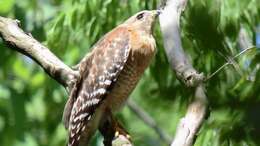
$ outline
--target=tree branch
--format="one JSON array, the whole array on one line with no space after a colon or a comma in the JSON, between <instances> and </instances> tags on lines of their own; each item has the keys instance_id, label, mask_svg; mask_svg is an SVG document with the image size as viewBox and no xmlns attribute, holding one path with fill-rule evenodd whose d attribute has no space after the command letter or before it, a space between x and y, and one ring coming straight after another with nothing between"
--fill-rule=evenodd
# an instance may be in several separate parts
<instances>
[{"instance_id":1,"label":"tree branch","mask_svg":"<svg viewBox=\"0 0 260 146\"><path fill-rule=\"evenodd\" d=\"M234 56L227 60L227 62L220 67L214 72L205 79L205 81L208 81L210 79L224 68L229 65L234 65L235 59L251 50L256 49L256 48L253 44L251 40L249 38L248 34L246 32L245 28L244 28L241 26L238 37L238 44L241 51L242 52L240 52Z\"/></svg>"},{"instance_id":2,"label":"tree branch","mask_svg":"<svg viewBox=\"0 0 260 146\"><path fill-rule=\"evenodd\" d=\"M9 47L29 57L39 64L44 70L47 74L62 85L67 89L69 94L71 93L69 93L79 78L79 74L78 70L74 70L65 64L46 47L36 40L30 35L25 33L22 29L19 28L19 21L6 18L0 16L0 36ZM119 135L119 136L112 139L112 145L115 146L119 146L118 142L119 143L122 143L122 146L129 138L124 135ZM103 127L105 126L112 129L115 126L111 124L113 123L108 123L105 125L99 125ZM103 135L105 140L107 135ZM83 58L86 59L87 55ZM130 143L132 142L127 141Z\"/></svg>"},{"instance_id":3,"label":"tree branch","mask_svg":"<svg viewBox=\"0 0 260 146\"><path fill-rule=\"evenodd\" d=\"M205 79L205 81L208 81L210 79L224 68L229 65L232 64L233 64L234 60L245 53L251 50L256 49L256 47L251 45L251 47L247 48L242 48L244 49L233 57L231 58L224 64L220 67L214 72Z\"/></svg>"},{"instance_id":4,"label":"tree branch","mask_svg":"<svg viewBox=\"0 0 260 146\"><path fill-rule=\"evenodd\" d=\"M196 137L196 135L199 130L201 126L204 121L207 109L207 98L205 94L205 92L202 85L198 85L200 86L196 87L195 96L192 102L189 104L187 112L185 116L180 121L176 132L175 137L171 145L172 146L192 146Z\"/></svg>"},{"instance_id":5,"label":"tree branch","mask_svg":"<svg viewBox=\"0 0 260 146\"><path fill-rule=\"evenodd\" d=\"M130 98L129 97L127 104L130 110L134 113L149 126L154 129L154 130L165 143L170 144L171 140L171 137L162 130L156 123L156 121L154 121L154 119L141 108Z\"/></svg>"},{"instance_id":6,"label":"tree branch","mask_svg":"<svg viewBox=\"0 0 260 146\"><path fill-rule=\"evenodd\" d=\"M170 0L166 1L166 3L164 9L163 7L162 13L159 17L161 29L163 36L164 46L166 53L167 57L172 68L175 71L178 78L180 80L184 83L189 87L194 87L201 83L202 82L204 78L203 74L199 74L193 67L183 49L181 41L179 24L180 18L182 11L184 11L187 1L188 0Z\"/></svg>"},{"instance_id":7,"label":"tree branch","mask_svg":"<svg viewBox=\"0 0 260 146\"><path fill-rule=\"evenodd\" d=\"M180 80L188 87L195 87L195 93L193 101L189 104L187 112L184 118L180 120L174 139L171 145L174 146L191 146L194 142L196 135L205 119L207 108L208 103L207 102L207 98L204 91L203 86L204 75L202 73L198 73L194 68L190 62L187 56L184 52L181 42L180 28L179 23L180 25L180 17L185 8L186 4L188 0L167 0L164 5L161 16L159 16L161 29L163 35L164 41L164 47L170 64L173 70L175 71L178 78Z\"/></svg>"},{"instance_id":8,"label":"tree branch","mask_svg":"<svg viewBox=\"0 0 260 146\"><path fill-rule=\"evenodd\" d=\"M10 19L8 18L0 17L0 34L3 39L8 46L13 49L29 57L38 63L45 71L48 74L54 79L64 86L65 87L72 87L72 85L76 80L78 76L78 72L73 70L62 62L62 61L55 56L51 51L36 40L30 35L27 34L22 30L18 27L19 21Z\"/></svg>"}]
</instances>

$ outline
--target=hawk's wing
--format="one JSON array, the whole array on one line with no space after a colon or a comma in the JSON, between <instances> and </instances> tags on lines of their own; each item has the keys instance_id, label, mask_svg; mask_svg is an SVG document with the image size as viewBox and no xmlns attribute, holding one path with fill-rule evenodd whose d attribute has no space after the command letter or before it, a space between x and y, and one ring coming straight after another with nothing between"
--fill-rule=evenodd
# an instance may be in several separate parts
<instances>
[{"instance_id":1,"label":"hawk's wing","mask_svg":"<svg viewBox=\"0 0 260 146\"><path fill-rule=\"evenodd\" d=\"M112 87L113 84L116 80L120 72L123 68L128 58L130 51L130 43L128 31L126 28L120 27L108 33L105 37L95 45L93 49L92 54L87 60L80 65L80 70L82 78L78 88L76 92L76 96L77 96L74 100L71 113L70 115L69 126L70 135L69 140L69 145L75 146L79 143L81 132L87 127L85 127L88 122L98 106Z\"/></svg>"}]
</instances>

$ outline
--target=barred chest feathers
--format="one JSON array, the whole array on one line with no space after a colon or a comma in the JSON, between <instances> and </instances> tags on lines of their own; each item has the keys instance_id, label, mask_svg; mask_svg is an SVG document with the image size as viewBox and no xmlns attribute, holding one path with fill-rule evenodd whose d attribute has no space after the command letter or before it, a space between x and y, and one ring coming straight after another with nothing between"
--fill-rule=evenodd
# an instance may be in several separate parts
<instances>
[{"instance_id":1,"label":"barred chest feathers","mask_svg":"<svg viewBox=\"0 0 260 146\"><path fill-rule=\"evenodd\" d=\"M145 70L149 65L156 52L156 46L155 41L152 35L144 35L140 38L131 38L130 41L134 41L130 44L132 44L130 54L126 63L126 64L123 69L120 73L117 80L113 86L112 90L108 94L105 102L109 109L113 112L115 112L122 108L132 91L133 91ZM140 35L131 35L134 36L142 36Z\"/></svg>"}]
</instances>

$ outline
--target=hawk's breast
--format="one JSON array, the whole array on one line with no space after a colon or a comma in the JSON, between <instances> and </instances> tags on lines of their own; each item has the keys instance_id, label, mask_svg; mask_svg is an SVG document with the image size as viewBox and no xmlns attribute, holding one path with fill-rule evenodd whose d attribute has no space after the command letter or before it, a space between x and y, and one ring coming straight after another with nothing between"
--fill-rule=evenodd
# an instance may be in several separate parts
<instances>
[{"instance_id":1,"label":"hawk's breast","mask_svg":"<svg viewBox=\"0 0 260 146\"><path fill-rule=\"evenodd\" d=\"M150 63L155 53L155 49L154 44L148 44L153 46L146 48L132 49L129 56L127 61L123 69L120 73L116 81L113 83L111 91L108 94L106 98L107 102L105 102L113 112L118 111L124 104L129 96L136 86L142 75ZM147 45L144 46L147 47Z\"/></svg>"}]
</instances>

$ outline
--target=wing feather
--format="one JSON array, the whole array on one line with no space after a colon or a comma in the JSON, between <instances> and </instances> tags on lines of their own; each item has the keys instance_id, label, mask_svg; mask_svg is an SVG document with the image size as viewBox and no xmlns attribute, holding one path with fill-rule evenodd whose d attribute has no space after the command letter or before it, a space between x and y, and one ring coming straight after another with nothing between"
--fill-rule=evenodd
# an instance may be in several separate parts
<instances>
[{"instance_id":1,"label":"wing feather","mask_svg":"<svg viewBox=\"0 0 260 146\"><path fill-rule=\"evenodd\" d=\"M74 102L70 116L69 132L70 131L69 145L73 146L77 146L80 139L81 133L86 127L86 125L91 118L99 104L102 102L111 88L125 65L129 55L131 46L130 45L129 36L128 32L126 28L117 28L108 34L100 41L94 46L91 57L90 56L91 60L85 60L89 63L82 62L80 66L80 71L82 76L81 87L77 91L77 97ZM87 72L86 72L85 68L88 68Z\"/></svg>"}]
</instances>

